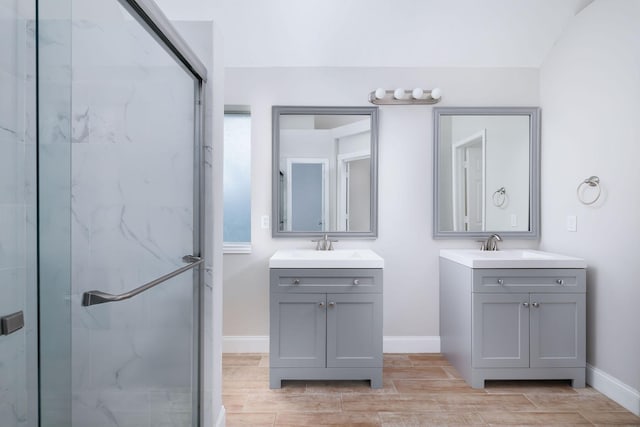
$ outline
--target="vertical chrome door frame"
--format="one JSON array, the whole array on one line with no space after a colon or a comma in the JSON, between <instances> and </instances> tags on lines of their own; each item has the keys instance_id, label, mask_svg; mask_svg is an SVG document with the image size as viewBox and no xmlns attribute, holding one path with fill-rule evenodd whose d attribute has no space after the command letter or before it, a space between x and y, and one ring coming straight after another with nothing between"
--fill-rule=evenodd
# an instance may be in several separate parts
<instances>
[{"instance_id":1,"label":"vertical chrome door frame","mask_svg":"<svg viewBox=\"0 0 640 427\"><path fill-rule=\"evenodd\" d=\"M193 198L194 202L193 235L193 255L198 256L206 260L209 255L204 253L205 243L204 227L205 215L204 190L206 186L204 176L204 149L205 125L207 69L154 2L150 0L118 0L121 5L131 13L139 22L176 60L194 79L194 157ZM204 395L202 375L204 371L204 317L204 284L205 262L193 270L194 278L193 294L194 302L193 318L194 332L193 342L198 346L193 352L192 387L197 396L193 403L193 414L192 421L194 427L201 426L204 406L202 399Z\"/></svg>"}]
</instances>

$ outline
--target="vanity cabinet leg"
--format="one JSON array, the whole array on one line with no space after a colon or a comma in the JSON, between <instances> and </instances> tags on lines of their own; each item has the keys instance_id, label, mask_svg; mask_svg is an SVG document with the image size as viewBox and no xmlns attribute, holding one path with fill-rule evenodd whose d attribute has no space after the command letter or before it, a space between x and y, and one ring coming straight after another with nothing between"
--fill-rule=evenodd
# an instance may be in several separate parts
<instances>
[{"instance_id":1,"label":"vanity cabinet leg","mask_svg":"<svg viewBox=\"0 0 640 427\"><path fill-rule=\"evenodd\" d=\"M280 389L281 387L282 379L278 376L276 376L272 374L270 374L269 379L269 383L270 389Z\"/></svg>"}]
</instances>

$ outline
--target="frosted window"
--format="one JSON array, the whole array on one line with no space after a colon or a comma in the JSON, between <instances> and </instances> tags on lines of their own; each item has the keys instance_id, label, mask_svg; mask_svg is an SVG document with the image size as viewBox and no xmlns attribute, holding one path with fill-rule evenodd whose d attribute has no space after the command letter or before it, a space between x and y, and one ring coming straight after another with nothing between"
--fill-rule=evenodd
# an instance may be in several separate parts
<instances>
[{"instance_id":1,"label":"frosted window","mask_svg":"<svg viewBox=\"0 0 640 427\"><path fill-rule=\"evenodd\" d=\"M251 116L247 113L225 113L224 126L224 230L223 234L225 243L251 243L251 238L251 147Z\"/></svg>"}]
</instances>

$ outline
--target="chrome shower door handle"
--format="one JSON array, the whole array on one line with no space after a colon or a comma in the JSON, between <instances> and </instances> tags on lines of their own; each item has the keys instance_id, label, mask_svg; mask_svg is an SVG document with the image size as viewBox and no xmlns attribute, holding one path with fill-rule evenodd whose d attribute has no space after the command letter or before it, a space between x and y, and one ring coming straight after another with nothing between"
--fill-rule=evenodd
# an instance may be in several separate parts
<instances>
[{"instance_id":1,"label":"chrome shower door handle","mask_svg":"<svg viewBox=\"0 0 640 427\"><path fill-rule=\"evenodd\" d=\"M96 290L85 292L82 299L82 306L88 306L111 302L115 302L125 300L131 298L164 282L182 273L198 266L204 262L202 258L192 255L186 255L181 259L184 262L190 263L169 273L143 285L128 292L116 295L111 294Z\"/></svg>"},{"instance_id":2,"label":"chrome shower door handle","mask_svg":"<svg viewBox=\"0 0 640 427\"><path fill-rule=\"evenodd\" d=\"M24 326L24 316L23 311L19 311L5 316L0 317L0 335L9 335L23 328Z\"/></svg>"}]
</instances>

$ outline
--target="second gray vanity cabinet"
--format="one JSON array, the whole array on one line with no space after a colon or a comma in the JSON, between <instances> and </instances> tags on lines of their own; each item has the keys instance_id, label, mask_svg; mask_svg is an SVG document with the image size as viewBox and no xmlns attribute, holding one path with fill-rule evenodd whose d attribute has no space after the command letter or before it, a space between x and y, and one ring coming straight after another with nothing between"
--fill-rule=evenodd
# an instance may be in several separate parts
<instances>
[{"instance_id":1,"label":"second gray vanity cabinet","mask_svg":"<svg viewBox=\"0 0 640 427\"><path fill-rule=\"evenodd\" d=\"M270 388L280 388L282 379L369 379L373 388L382 387L382 269L271 269L270 314Z\"/></svg>"},{"instance_id":2,"label":"second gray vanity cabinet","mask_svg":"<svg viewBox=\"0 0 640 427\"><path fill-rule=\"evenodd\" d=\"M472 346L472 366L480 368L574 367L585 365L584 335L585 293L550 294L506 293L473 293Z\"/></svg>"},{"instance_id":3,"label":"second gray vanity cabinet","mask_svg":"<svg viewBox=\"0 0 640 427\"><path fill-rule=\"evenodd\" d=\"M586 286L584 269L474 269L441 257L440 262L440 303L441 351L472 387L482 388L486 379L571 379L574 387L584 387L586 362Z\"/></svg>"}]
</instances>

